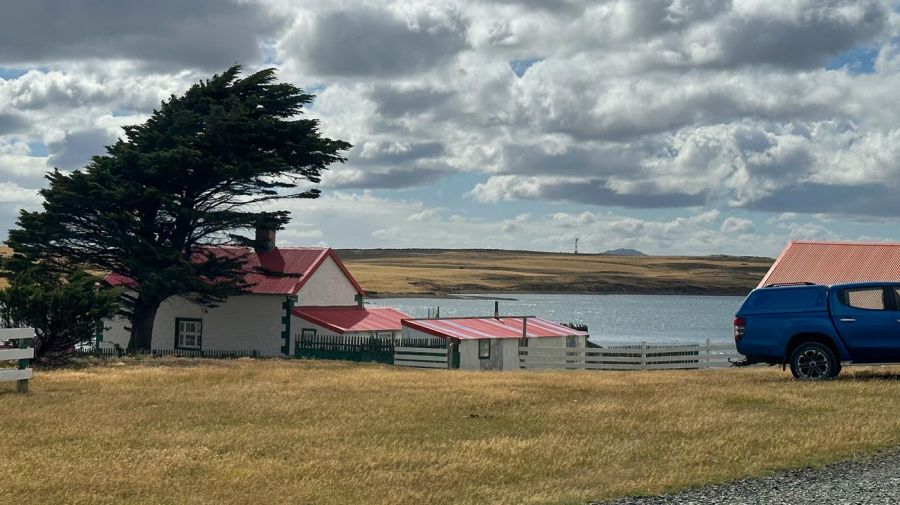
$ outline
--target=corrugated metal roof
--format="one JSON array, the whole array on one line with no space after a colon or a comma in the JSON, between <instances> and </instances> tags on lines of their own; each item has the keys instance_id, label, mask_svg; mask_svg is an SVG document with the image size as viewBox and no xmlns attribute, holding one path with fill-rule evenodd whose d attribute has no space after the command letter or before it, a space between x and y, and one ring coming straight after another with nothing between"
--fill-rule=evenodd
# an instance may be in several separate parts
<instances>
[{"instance_id":1,"label":"corrugated metal roof","mask_svg":"<svg viewBox=\"0 0 900 505\"><path fill-rule=\"evenodd\" d=\"M360 294L364 294L363 289L353 277L333 249L320 247L305 247L277 248L267 252L257 252L251 249L235 247L219 247L204 249L214 255L229 256L246 259L245 268L248 272L245 279L250 285L248 293L260 294L295 295L326 258L332 258ZM108 274L105 278L106 282L115 286L135 287L135 283L127 277L116 274ZM198 253L198 260L202 257Z\"/></svg>"},{"instance_id":2,"label":"corrugated metal roof","mask_svg":"<svg viewBox=\"0 0 900 505\"><path fill-rule=\"evenodd\" d=\"M886 281L900 281L900 243L823 242L809 241L790 241L784 250L760 283L759 287L771 284L805 282L828 285L851 282Z\"/></svg>"},{"instance_id":3,"label":"corrugated metal roof","mask_svg":"<svg viewBox=\"0 0 900 505\"><path fill-rule=\"evenodd\" d=\"M105 282L112 286L118 286L130 288L135 288L137 285L137 283L128 277L117 274L107 274L104 278Z\"/></svg>"},{"instance_id":4,"label":"corrugated metal roof","mask_svg":"<svg viewBox=\"0 0 900 505\"><path fill-rule=\"evenodd\" d=\"M521 338L523 334L523 318L503 317L499 318L415 319L403 320L403 325L439 337L463 340L489 338ZM538 317L527 317L526 335L531 338L569 336L584 336L588 334Z\"/></svg>"},{"instance_id":5,"label":"corrugated metal roof","mask_svg":"<svg viewBox=\"0 0 900 505\"><path fill-rule=\"evenodd\" d=\"M293 308L293 315L301 318L341 334L349 332L370 331L397 331L401 329L401 320L410 318L410 316L392 308L361 308L357 306L340 306L312 307L307 306Z\"/></svg>"}]
</instances>

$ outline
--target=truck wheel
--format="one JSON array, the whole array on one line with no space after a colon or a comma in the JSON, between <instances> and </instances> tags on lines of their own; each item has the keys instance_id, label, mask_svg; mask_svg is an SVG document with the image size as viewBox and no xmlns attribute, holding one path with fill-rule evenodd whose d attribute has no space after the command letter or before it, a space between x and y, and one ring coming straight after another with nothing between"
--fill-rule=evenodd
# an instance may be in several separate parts
<instances>
[{"instance_id":1,"label":"truck wheel","mask_svg":"<svg viewBox=\"0 0 900 505\"><path fill-rule=\"evenodd\" d=\"M799 345L791 355L791 372L796 379L809 381L826 380L834 378L840 372L840 364L832 350L827 346L818 342L806 342Z\"/></svg>"}]
</instances>

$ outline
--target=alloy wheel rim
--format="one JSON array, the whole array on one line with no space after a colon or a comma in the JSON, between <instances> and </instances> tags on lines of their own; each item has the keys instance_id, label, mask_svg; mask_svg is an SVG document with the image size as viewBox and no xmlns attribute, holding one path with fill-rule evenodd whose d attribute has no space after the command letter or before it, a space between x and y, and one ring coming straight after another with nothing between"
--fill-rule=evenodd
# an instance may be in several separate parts
<instances>
[{"instance_id":1,"label":"alloy wheel rim","mask_svg":"<svg viewBox=\"0 0 900 505\"><path fill-rule=\"evenodd\" d=\"M807 379L820 379L828 376L831 366L828 358L820 349L807 349L802 352L798 358L797 363L797 369L800 376Z\"/></svg>"}]
</instances>

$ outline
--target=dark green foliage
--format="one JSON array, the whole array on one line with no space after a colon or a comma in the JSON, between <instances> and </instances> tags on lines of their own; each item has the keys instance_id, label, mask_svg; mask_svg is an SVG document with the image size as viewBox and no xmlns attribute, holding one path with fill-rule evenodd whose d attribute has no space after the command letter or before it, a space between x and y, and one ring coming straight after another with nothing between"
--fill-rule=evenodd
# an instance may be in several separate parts
<instances>
[{"instance_id":1,"label":"dark green foliage","mask_svg":"<svg viewBox=\"0 0 900 505\"><path fill-rule=\"evenodd\" d=\"M77 346L91 343L102 326L104 319L112 317L117 311L119 290L107 288L99 283L100 279L78 268L62 279L45 264L32 264L16 260L7 260L3 275L10 284L0 292L0 321L6 327L34 327L36 334L33 344L36 360L50 362L64 359L71 354Z\"/></svg>"},{"instance_id":2,"label":"dark green foliage","mask_svg":"<svg viewBox=\"0 0 900 505\"><path fill-rule=\"evenodd\" d=\"M278 230L290 220L287 211L261 211L268 203L285 198L316 198L320 192L312 187L331 163L345 161L339 154L350 147L348 143L321 137L316 120L299 117L303 107L313 98L291 84L275 82L274 70L263 70L239 80L240 67L234 67L192 87L182 96L169 98L143 125L125 127L125 138L107 148L107 155L95 156L84 169L68 174L57 170L48 175L49 187L40 192L45 200L42 212L21 212L17 229L11 231L9 242L16 254L66 271L72 265L86 265L134 279L137 290L123 295L123 306L132 323L131 348L149 349L153 319L160 303L171 295L182 295L209 306L243 290L242 258L211 253L209 248L224 244L250 245L251 239L240 234L264 223Z\"/></svg>"}]
</instances>

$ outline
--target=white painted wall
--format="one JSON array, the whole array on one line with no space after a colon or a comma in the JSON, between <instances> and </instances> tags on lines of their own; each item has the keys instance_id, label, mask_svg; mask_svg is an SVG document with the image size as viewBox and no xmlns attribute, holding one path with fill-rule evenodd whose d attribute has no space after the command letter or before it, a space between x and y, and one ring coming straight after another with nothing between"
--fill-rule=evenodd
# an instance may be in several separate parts
<instances>
[{"instance_id":1,"label":"white painted wall","mask_svg":"<svg viewBox=\"0 0 900 505\"><path fill-rule=\"evenodd\" d=\"M130 326L127 319L120 316L115 316L114 318L104 321L104 328L103 335L100 347L104 349L113 349L118 345L121 349L126 349L128 345L130 337L130 331L126 330L126 326Z\"/></svg>"},{"instance_id":2,"label":"white painted wall","mask_svg":"<svg viewBox=\"0 0 900 505\"><path fill-rule=\"evenodd\" d=\"M155 350L170 350L174 348L176 318L194 318L202 320L202 350L258 350L262 356L276 356L281 355L283 325L281 321L284 314L283 303L287 297L276 295L242 295L229 298L217 307L206 309L179 296L167 298L160 306L155 319L151 348ZM103 346L110 348L116 343L123 347L127 347L129 335L124 329L126 322L118 318L106 321L105 326L110 329L104 331Z\"/></svg>"},{"instance_id":3,"label":"white painted wall","mask_svg":"<svg viewBox=\"0 0 900 505\"><path fill-rule=\"evenodd\" d=\"M460 343L460 368L470 370L519 370L518 344L519 340L506 338L507 339L491 339L491 359L480 359L478 355L478 340L462 340Z\"/></svg>"},{"instance_id":4,"label":"white painted wall","mask_svg":"<svg viewBox=\"0 0 900 505\"><path fill-rule=\"evenodd\" d=\"M478 357L478 347L477 340L462 340L459 345L460 361L460 369L469 370L480 370L481 368L480 361Z\"/></svg>"},{"instance_id":5,"label":"white painted wall","mask_svg":"<svg viewBox=\"0 0 900 505\"><path fill-rule=\"evenodd\" d=\"M331 257L327 257L319 267L304 284L298 293L298 301L294 304L298 306L343 306L356 305L355 297L357 292L347 277Z\"/></svg>"},{"instance_id":6,"label":"white painted wall","mask_svg":"<svg viewBox=\"0 0 900 505\"><path fill-rule=\"evenodd\" d=\"M519 370L520 368L518 349L519 349L519 339L501 339L500 341L503 350L502 369L505 370Z\"/></svg>"}]
</instances>

